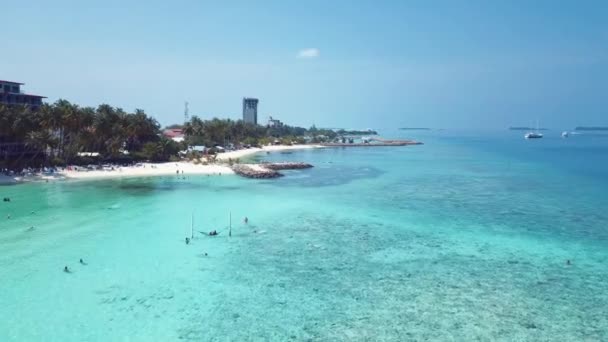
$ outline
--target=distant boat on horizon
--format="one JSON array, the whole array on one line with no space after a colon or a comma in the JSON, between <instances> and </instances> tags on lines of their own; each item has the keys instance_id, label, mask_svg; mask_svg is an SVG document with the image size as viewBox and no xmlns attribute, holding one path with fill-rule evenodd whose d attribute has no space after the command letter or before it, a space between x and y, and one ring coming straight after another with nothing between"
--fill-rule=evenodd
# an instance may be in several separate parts
<instances>
[{"instance_id":1,"label":"distant boat on horizon","mask_svg":"<svg viewBox=\"0 0 608 342\"><path fill-rule=\"evenodd\" d=\"M575 127L575 131L608 131L608 126L593 126L589 127L583 126L577 126L579 127Z\"/></svg>"},{"instance_id":2,"label":"distant boat on horizon","mask_svg":"<svg viewBox=\"0 0 608 342\"><path fill-rule=\"evenodd\" d=\"M529 132L524 135L525 139L536 139L543 138L543 134L539 132L538 127L538 120L537 122L537 126L536 131L532 132Z\"/></svg>"},{"instance_id":3,"label":"distant boat on horizon","mask_svg":"<svg viewBox=\"0 0 608 342\"><path fill-rule=\"evenodd\" d=\"M534 139L543 138L543 134L542 133L534 132L529 132L524 135L525 139Z\"/></svg>"}]
</instances>

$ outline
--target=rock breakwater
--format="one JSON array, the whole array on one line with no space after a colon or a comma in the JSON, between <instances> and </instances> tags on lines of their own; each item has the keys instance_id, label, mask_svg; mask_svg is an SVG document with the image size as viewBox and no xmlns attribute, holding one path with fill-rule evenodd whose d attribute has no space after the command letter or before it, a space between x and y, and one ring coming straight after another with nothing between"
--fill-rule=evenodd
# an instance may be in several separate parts
<instances>
[{"instance_id":1,"label":"rock breakwater","mask_svg":"<svg viewBox=\"0 0 608 342\"><path fill-rule=\"evenodd\" d=\"M284 175L276 170L283 170L304 169L314 167L311 164L298 162L282 162L278 163L245 164L235 164L231 166L232 169L236 174L246 178L261 179L277 178Z\"/></svg>"}]
</instances>

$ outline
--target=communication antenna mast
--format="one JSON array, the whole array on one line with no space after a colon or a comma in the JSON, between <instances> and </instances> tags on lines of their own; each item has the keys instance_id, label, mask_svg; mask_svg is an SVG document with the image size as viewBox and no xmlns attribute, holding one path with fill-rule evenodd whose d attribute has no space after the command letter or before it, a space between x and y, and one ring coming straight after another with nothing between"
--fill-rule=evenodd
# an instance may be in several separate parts
<instances>
[{"instance_id":1,"label":"communication antenna mast","mask_svg":"<svg viewBox=\"0 0 608 342\"><path fill-rule=\"evenodd\" d=\"M188 122L189 120L189 104L186 100L185 104L184 115L184 119L185 121L183 122Z\"/></svg>"}]
</instances>

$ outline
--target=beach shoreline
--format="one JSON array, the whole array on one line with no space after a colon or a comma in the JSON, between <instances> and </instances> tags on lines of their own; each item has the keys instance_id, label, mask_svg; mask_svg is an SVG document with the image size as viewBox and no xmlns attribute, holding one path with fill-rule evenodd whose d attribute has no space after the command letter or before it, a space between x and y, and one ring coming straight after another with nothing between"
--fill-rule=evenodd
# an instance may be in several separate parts
<instances>
[{"instance_id":1,"label":"beach shoreline","mask_svg":"<svg viewBox=\"0 0 608 342\"><path fill-rule=\"evenodd\" d=\"M324 148L324 146L318 145L271 145L267 146L264 146L260 148L254 148L244 149L222 153L218 154L216 159L219 160L226 161L230 159L234 159L246 157L257 153L268 152L277 152L295 150L315 149L320 148Z\"/></svg>"},{"instance_id":2,"label":"beach shoreline","mask_svg":"<svg viewBox=\"0 0 608 342\"><path fill-rule=\"evenodd\" d=\"M124 167L118 166L111 170L94 170L90 171L80 170L64 170L50 174L39 173L23 176L12 176L0 175L0 185L6 185L17 184L27 182L43 182L62 180L87 180L121 178L151 177L158 176L183 175L230 175L234 174L233 170L225 163L230 160L234 160L250 156L257 153L322 148L320 145L273 145L260 148L252 148L226 152L217 154L216 163L204 165L188 161L153 163L140 163L135 166L128 166Z\"/></svg>"}]
</instances>

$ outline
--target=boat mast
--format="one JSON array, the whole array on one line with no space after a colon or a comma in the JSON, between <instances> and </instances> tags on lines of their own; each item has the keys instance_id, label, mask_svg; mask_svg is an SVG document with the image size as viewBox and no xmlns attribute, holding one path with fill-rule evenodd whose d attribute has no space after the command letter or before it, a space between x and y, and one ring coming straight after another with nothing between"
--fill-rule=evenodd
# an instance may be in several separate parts
<instances>
[{"instance_id":1,"label":"boat mast","mask_svg":"<svg viewBox=\"0 0 608 342\"><path fill-rule=\"evenodd\" d=\"M191 238L192 240L194 236L193 231L193 213L191 213Z\"/></svg>"}]
</instances>

